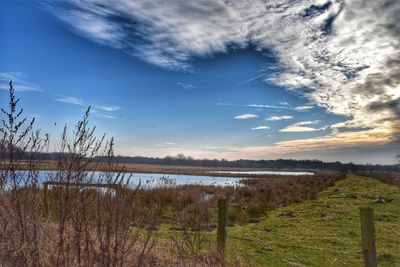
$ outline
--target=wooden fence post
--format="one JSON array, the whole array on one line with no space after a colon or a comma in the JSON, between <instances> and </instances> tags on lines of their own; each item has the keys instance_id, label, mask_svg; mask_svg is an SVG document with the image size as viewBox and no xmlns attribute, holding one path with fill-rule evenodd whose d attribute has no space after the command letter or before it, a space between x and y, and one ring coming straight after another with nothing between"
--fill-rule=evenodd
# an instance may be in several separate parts
<instances>
[{"instance_id":1,"label":"wooden fence post","mask_svg":"<svg viewBox=\"0 0 400 267\"><path fill-rule=\"evenodd\" d=\"M217 248L219 252L223 255L225 251L225 248L227 236L227 229L228 209L228 202L227 198L220 198L218 201L218 219L217 240Z\"/></svg>"},{"instance_id":2,"label":"wooden fence post","mask_svg":"<svg viewBox=\"0 0 400 267\"><path fill-rule=\"evenodd\" d=\"M377 262L375 242L375 230L374 217L374 213L372 208L362 207L364 208L360 208L361 227L362 247L362 251L364 259L365 265L367 267L377 267Z\"/></svg>"},{"instance_id":3,"label":"wooden fence post","mask_svg":"<svg viewBox=\"0 0 400 267\"><path fill-rule=\"evenodd\" d=\"M48 200L48 184L49 183L45 182L43 184L43 216L46 218L48 218L49 213Z\"/></svg>"}]
</instances>

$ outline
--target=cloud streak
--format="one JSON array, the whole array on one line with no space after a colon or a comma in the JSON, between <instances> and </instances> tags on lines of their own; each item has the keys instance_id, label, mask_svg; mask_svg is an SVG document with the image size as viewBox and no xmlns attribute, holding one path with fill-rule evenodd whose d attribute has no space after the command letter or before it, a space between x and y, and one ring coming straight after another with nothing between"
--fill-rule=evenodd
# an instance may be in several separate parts
<instances>
[{"instance_id":1,"label":"cloud streak","mask_svg":"<svg viewBox=\"0 0 400 267\"><path fill-rule=\"evenodd\" d=\"M265 130L270 129L270 127L263 125L261 126L259 126L251 128L251 130Z\"/></svg>"},{"instance_id":2,"label":"cloud streak","mask_svg":"<svg viewBox=\"0 0 400 267\"><path fill-rule=\"evenodd\" d=\"M91 113L92 113L98 116L110 119L119 119L116 116L108 114L104 114L98 111L100 110L112 113L113 112L121 110L122 109L118 106L109 105L93 105L92 106ZM56 101L69 104L83 107L87 107L91 106L90 104L88 104L83 100L79 98L68 96L60 96L54 99L56 100Z\"/></svg>"},{"instance_id":3,"label":"cloud streak","mask_svg":"<svg viewBox=\"0 0 400 267\"><path fill-rule=\"evenodd\" d=\"M189 90L194 89L198 88L197 87L191 84L184 83L182 82L178 82L177 85L183 88Z\"/></svg>"},{"instance_id":4,"label":"cloud streak","mask_svg":"<svg viewBox=\"0 0 400 267\"><path fill-rule=\"evenodd\" d=\"M307 105L309 106L298 106L293 109L300 112L302 112L307 111L315 107L311 106Z\"/></svg>"},{"instance_id":5,"label":"cloud streak","mask_svg":"<svg viewBox=\"0 0 400 267\"><path fill-rule=\"evenodd\" d=\"M84 100L73 97L67 96L62 96L64 97L59 97L55 99L56 101L69 104L81 106L90 106L83 103L85 102L82 101Z\"/></svg>"},{"instance_id":6,"label":"cloud streak","mask_svg":"<svg viewBox=\"0 0 400 267\"><path fill-rule=\"evenodd\" d=\"M9 82L13 80L14 89L19 92L42 92L43 90L41 87L35 84L27 82L26 80L26 76L24 73L20 72L0 72L0 89L5 90L9 90Z\"/></svg>"},{"instance_id":7,"label":"cloud streak","mask_svg":"<svg viewBox=\"0 0 400 267\"><path fill-rule=\"evenodd\" d=\"M234 119L239 120L244 120L258 118L258 115L254 114L241 114L243 115L238 115L234 117Z\"/></svg>"},{"instance_id":8,"label":"cloud streak","mask_svg":"<svg viewBox=\"0 0 400 267\"><path fill-rule=\"evenodd\" d=\"M293 116L289 115L278 116L274 115L275 116L271 116L266 119L266 121L274 121L289 120L293 118Z\"/></svg>"},{"instance_id":9,"label":"cloud streak","mask_svg":"<svg viewBox=\"0 0 400 267\"><path fill-rule=\"evenodd\" d=\"M303 121L295 123L284 128L278 131L281 132L290 132L294 133L303 132L312 132L325 130L329 127L327 126L326 126L318 128L310 127L310 125L320 124L320 120L315 120L313 121Z\"/></svg>"}]
</instances>

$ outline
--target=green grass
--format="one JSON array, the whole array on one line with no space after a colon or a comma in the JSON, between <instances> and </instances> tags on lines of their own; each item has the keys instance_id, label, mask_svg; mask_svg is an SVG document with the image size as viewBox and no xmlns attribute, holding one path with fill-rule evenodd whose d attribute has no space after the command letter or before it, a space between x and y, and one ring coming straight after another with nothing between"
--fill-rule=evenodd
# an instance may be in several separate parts
<instances>
[{"instance_id":1,"label":"green grass","mask_svg":"<svg viewBox=\"0 0 400 267\"><path fill-rule=\"evenodd\" d=\"M240 258L242 262L251 266L363 266L363 262L360 244L360 230L359 207L364 206L373 207L375 215L376 235L376 242L379 266L400 266L400 187L385 184L377 180L357 176L350 174L347 178L336 183L336 185L320 193L317 199L307 201L269 212L259 223L233 227L228 229L228 258ZM391 202L384 204L374 204L370 197L382 195L386 199L395 199ZM279 216L283 211L293 211L296 217Z\"/></svg>"}]
</instances>

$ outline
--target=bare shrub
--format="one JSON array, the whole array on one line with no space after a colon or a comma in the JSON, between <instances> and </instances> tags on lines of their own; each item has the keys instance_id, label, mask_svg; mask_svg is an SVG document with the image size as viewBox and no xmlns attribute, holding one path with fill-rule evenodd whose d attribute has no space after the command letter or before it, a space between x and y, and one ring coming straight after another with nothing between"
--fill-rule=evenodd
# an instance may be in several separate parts
<instances>
[{"instance_id":1,"label":"bare shrub","mask_svg":"<svg viewBox=\"0 0 400 267\"><path fill-rule=\"evenodd\" d=\"M207 231L211 220L211 216L208 205L199 202L190 204L181 201L181 205L182 205L175 215L177 219L175 224L176 226L171 229L171 239L174 245L174 252L180 260L185 259L186 262L193 263L203 262L207 256L211 247L211 243L206 232Z\"/></svg>"},{"instance_id":2,"label":"bare shrub","mask_svg":"<svg viewBox=\"0 0 400 267\"><path fill-rule=\"evenodd\" d=\"M33 131L34 120L28 121L22 117L23 110L16 107L19 101L15 96L14 89L10 81L10 97L8 110L1 110L5 118L0 129L1 168L0 185L0 265L21 266L71 266L134 266L147 265L153 261L151 253L157 241L154 229L146 229L134 227L134 221L143 221L148 224L157 224L157 214L148 211L145 218L138 218L135 208L136 192L128 187L130 177L121 172L114 173L117 164L113 151L114 139L106 140L104 135L99 138L95 136L95 127L90 127L89 122L90 107L86 112L82 120L77 123L72 133L65 127L61 138L56 171L50 172L44 178L36 168L35 154L48 148L48 135L42 138L39 131ZM89 167L96 170L97 164L94 159L99 156L106 157L107 161L101 165L102 172L88 171ZM44 179L54 184L47 193L47 197L42 199L42 191L41 184ZM110 185L100 189L91 185ZM44 207L46 203L46 213Z\"/></svg>"},{"instance_id":3,"label":"bare shrub","mask_svg":"<svg viewBox=\"0 0 400 267\"><path fill-rule=\"evenodd\" d=\"M33 162L33 158L36 152L44 151L48 144L47 136L41 139L39 131L33 131L34 118L30 121L23 117L23 109L18 108L19 99L15 98L15 93L12 82L10 82L8 109L1 109L3 117L0 129L0 155L1 159L0 182L0 261L10 264L21 265L40 265L42 261L42 254L39 247L42 222L40 215L37 211L40 210L40 201L38 173ZM21 165L29 165L31 170L22 172L18 171Z\"/></svg>"}]
</instances>

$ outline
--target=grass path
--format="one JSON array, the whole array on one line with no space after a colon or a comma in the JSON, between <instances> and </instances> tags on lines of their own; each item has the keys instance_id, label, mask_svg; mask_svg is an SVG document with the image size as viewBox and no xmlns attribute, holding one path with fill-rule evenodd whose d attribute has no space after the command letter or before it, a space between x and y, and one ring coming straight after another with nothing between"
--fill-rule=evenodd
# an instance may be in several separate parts
<instances>
[{"instance_id":1,"label":"grass path","mask_svg":"<svg viewBox=\"0 0 400 267\"><path fill-rule=\"evenodd\" d=\"M359 206L370 206L374 208L376 229L376 242L379 266L400 266L400 187L389 185L373 179L357 176L349 174L345 180L337 182L335 186L319 194L317 199L307 201L269 212L259 223L233 227L228 229L228 257L233 258L239 258L250 266L364 266L360 247L360 229ZM371 198L380 195L387 199L393 199L390 203L382 204L374 204ZM288 211L294 212L295 217L283 216L281 214Z\"/></svg>"}]
</instances>

